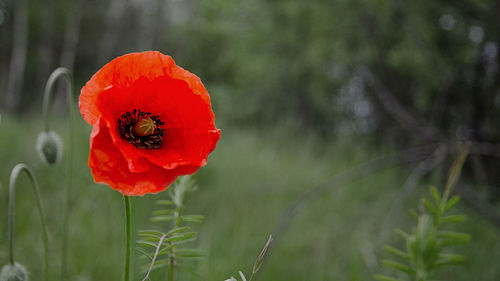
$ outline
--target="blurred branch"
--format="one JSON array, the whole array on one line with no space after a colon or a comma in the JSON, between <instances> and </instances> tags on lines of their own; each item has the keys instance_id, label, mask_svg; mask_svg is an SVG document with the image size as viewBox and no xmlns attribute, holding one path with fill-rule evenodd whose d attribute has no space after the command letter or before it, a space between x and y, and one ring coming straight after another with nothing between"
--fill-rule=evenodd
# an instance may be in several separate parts
<instances>
[{"instance_id":1,"label":"blurred branch","mask_svg":"<svg viewBox=\"0 0 500 281\"><path fill-rule=\"evenodd\" d=\"M414 135L418 135L419 137L423 137L430 140L436 139L436 129L425 125L423 121L419 119L402 106L395 97L367 67L362 66L357 69L358 75L373 88L373 92L387 112L392 115L397 122L404 128Z\"/></svg>"},{"instance_id":2,"label":"blurred branch","mask_svg":"<svg viewBox=\"0 0 500 281\"><path fill-rule=\"evenodd\" d=\"M28 35L28 15L27 0L18 0L14 2L15 8L14 16L13 39L12 52L9 70L9 74L7 83L6 102L6 109L11 111L16 110L21 99L22 88L27 51Z\"/></svg>"},{"instance_id":3,"label":"blurred branch","mask_svg":"<svg viewBox=\"0 0 500 281\"><path fill-rule=\"evenodd\" d=\"M466 185L462 184L458 184L453 192L457 193L466 204L478 213L498 229L500 230L500 215L496 209L491 205L487 202L482 199L474 190Z\"/></svg>"},{"instance_id":4,"label":"blurred branch","mask_svg":"<svg viewBox=\"0 0 500 281\"><path fill-rule=\"evenodd\" d=\"M500 159L500 144L485 142L470 142L471 146L471 151L470 153L474 155L484 155L494 157L499 157Z\"/></svg>"},{"instance_id":5,"label":"blurred branch","mask_svg":"<svg viewBox=\"0 0 500 281\"><path fill-rule=\"evenodd\" d=\"M472 155L471 158L472 162L472 166L475 178L477 179L479 186L480 187L484 187L488 186L488 177L480 158L478 155Z\"/></svg>"},{"instance_id":6,"label":"blurred branch","mask_svg":"<svg viewBox=\"0 0 500 281\"><path fill-rule=\"evenodd\" d=\"M403 207L404 203L408 199L409 195L413 193L421 179L429 173L444 160L448 150L445 145L441 145L427 158L424 161L420 162L407 179L402 187L393 203L389 212L381 226L380 241L384 242L392 231L393 227L393 223L397 221Z\"/></svg>"}]
</instances>

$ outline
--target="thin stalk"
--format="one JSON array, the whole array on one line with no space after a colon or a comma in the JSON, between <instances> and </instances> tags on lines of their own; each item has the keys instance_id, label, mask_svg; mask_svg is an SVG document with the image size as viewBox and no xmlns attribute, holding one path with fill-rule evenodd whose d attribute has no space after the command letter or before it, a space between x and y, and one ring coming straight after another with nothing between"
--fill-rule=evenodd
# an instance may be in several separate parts
<instances>
[{"instance_id":1,"label":"thin stalk","mask_svg":"<svg viewBox=\"0 0 500 281\"><path fill-rule=\"evenodd\" d=\"M21 172L24 171L28 176L31 182L36 199L37 208L40 216L42 228L42 237L44 248L44 268L43 275L41 280L46 280L48 277L48 263L49 257L48 244L49 246L48 238L48 234L46 222L38 184L36 178L30 168L25 164L21 163L16 165L13 169L10 176L9 189L9 194L8 227L9 258L10 265L14 265L13 242L14 238L15 200L15 192L17 180Z\"/></svg>"},{"instance_id":2,"label":"thin stalk","mask_svg":"<svg viewBox=\"0 0 500 281\"><path fill-rule=\"evenodd\" d=\"M74 130L73 125L75 117L72 75L68 69L61 67L53 71L48 80L44 91L43 106L44 130L49 133L49 114L53 101L53 91L56 81L61 77L65 78L67 85L67 104L69 115L69 127L68 125L69 135L68 156L67 160L68 162L66 166L67 172L67 184L65 192L65 197L63 217L61 267L61 280L67 280L66 276L67 272L68 248L68 240L70 211L71 191L74 165L73 162L74 140Z\"/></svg>"},{"instance_id":3,"label":"thin stalk","mask_svg":"<svg viewBox=\"0 0 500 281\"><path fill-rule=\"evenodd\" d=\"M168 281L173 281L174 270L175 262L175 250L173 246L169 251L169 260L168 277ZM180 227L180 226L182 222L181 218L181 214L182 206L178 205L176 208L174 215L174 229Z\"/></svg>"},{"instance_id":4,"label":"thin stalk","mask_svg":"<svg viewBox=\"0 0 500 281\"><path fill-rule=\"evenodd\" d=\"M166 280L171 281L175 280L173 279L174 269L173 271L175 262L173 255L170 255L170 261L168 273L168 279Z\"/></svg>"},{"instance_id":5,"label":"thin stalk","mask_svg":"<svg viewBox=\"0 0 500 281\"><path fill-rule=\"evenodd\" d=\"M131 245L131 215L130 198L125 195L123 196L124 200L125 213L126 235L126 255L124 271L124 281L130 281L130 267Z\"/></svg>"},{"instance_id":6,"label":"thin stalk","mask_svg":"<svg viewBox=\"0 0 500 281\"><path fill-rule=\"evenodd\" d=\"M150 274L153 269L154 264L158 256L160 249L163 244L164 239L167 237L167 234L163 234L160 239L157 246L153 257L149 268L145 276L142 281L145 281L149 280L149 276Z\"/></svg>"},{"instance_id":7,"label":"thin stalk","mask_svg":"<svg viewBox=\"0 0 500 281\"><path fill-rule=\"evenodd\" d=\"M461 172L461 170L468 155L470 150L470 144L467 144L460 152L459 156L458 156L450 170L446 185L443 196L442 197L441 204L444 209L444 207L448 199L460 176Z\"/></svg>"}]
</instances>

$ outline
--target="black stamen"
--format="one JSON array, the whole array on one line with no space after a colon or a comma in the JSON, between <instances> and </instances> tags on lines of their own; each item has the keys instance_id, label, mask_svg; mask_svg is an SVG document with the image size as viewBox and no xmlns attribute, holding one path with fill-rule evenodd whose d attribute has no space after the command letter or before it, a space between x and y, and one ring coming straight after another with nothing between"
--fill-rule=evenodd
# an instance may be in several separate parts
<instances>
[{"instance_id":1,"label":"black stamen","mask_svg":"<svg viewBox=\"0 0 500 281\"><path fill-rule=\"evenodd\" d=\"M118 121L118 129L122 138L126 140L137 148L143 148L156 149L160 148L163 141L163 136L166 131L158 126L164 125L164 123L159 117L159 115L152 116L150 112L147 112L140 110L135 109L131 112L127 111L126 113L122 114ZM141 120L146 118L149 118L154 121L155 125L157 125L155 130L152 134L145 136L138 136L134 131L135 124Z\"/></svg>"}]
</instances>

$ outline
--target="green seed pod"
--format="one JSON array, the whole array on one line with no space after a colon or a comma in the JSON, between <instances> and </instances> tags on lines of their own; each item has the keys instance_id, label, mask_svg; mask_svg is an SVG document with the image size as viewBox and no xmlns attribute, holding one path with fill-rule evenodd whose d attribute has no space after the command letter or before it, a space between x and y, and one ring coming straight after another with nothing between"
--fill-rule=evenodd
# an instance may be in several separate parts
<instances>
[{"instance_id":1,"label":"green seed pod","mask_svg":"<svg viewBox=\"0 0 500 281\"><path fill-rule=\"evenodd\" d=\"M36 149L42 161L49 165L55 164L60 160L62 153L63 146L61 138L55 132L51 131L46 132L44 131L39 134L36 145Z\"/></svg>"},{"instance_id":2,"label":"green seed pod","mask_svg":"<svg viewBox=\"0 0 500 281\"><path fill-rule=\"evenodd\" d=\"M5 265L2 269L1 273L0 274L0 281L27 281L29 280L28 276L28 272L25 268L25 267L20 264L16 262L14 265L10 264Z\"/></svg>"}]
</instances>

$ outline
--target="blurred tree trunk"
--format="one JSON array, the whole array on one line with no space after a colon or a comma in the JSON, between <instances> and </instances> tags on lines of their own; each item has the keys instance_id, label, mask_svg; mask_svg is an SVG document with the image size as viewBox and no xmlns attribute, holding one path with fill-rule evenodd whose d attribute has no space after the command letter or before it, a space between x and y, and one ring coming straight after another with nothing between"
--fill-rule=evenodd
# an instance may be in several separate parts
<instances>
[{"instance_id":1,"label":"blurred tree trunk","mask_svg":"<svg viewBox=\"0 0 500 281\"><path fill-rule=\"evenodd\" d=\"M7 111L15 111L18 109L21 98L21 94L24 75L25 64L26 60L28 39L28 17L27 0L15 0L14 14L13 41L11 59L9 69L9 75L7 83L6 101L5 102Z\"/></svg>"},{"instance_id":2,"label":"blurred tree trunk","mask_svg":"<svg viewBox=\"0 0 500 281\"><path fill-rule=\"evenodd\" d=\"M166 4L166 0L151 0L142 5L142 14L140 20L139 29L136 34L138 34L139 40L137 40L138 45L137 48L142 51L147 50L156 49L160 47L157 43L159 42L158 38L163 33L159 32L163 29L164 20L165 16L164 16Z\"/></svg>"},{"instance_id":3,"label":"blurred tree trunk","mask_svg":"<svg viewBox=\"0 0 500 281\"><path fill-rule=\"evenodd\" d=\"M64 45L60 59L60 65L67 68L73 73L73 69L77 50L77 46L79 39L80 29L80 25L82 14L83 0L76 0L72 2L72 10L68 13L67 24L64 41Z\"/></svg>"},{"instance_id":4,"label":"blurred tree trunk","mask_svg":"<svg viewBox=\"0 0 500 281\"><path fill-rule=\"evenodd\" d=\"M54 61L54 31L55 25L54 4L54 0L46 0L44 4L45 8L40 11L40 15L41 19L40 24L40 31L41 35L39 40L38 49L37 78L37 89L43 89L46 82L53 67Z\"/></svg>"},{"instance_id":5,"label":"blurred tree trunk","mask_svg":"<svg viewBox=\"0 0 500 281\"><path fill-rule=\"evenodd\" d=\"M108 7L106 15L106 21L104 29L100 42L99 51L97 57L96 65L100 66L110 59L114 50L115 44L118 39L121 25L120 23L122 20L125 10L127 6L127 0L111 0Z\"/></svg>"},{"instance_id":6,"label":"blurred tree trunk","mask_svg":"<svg viewBox=\"0 0 500 281\"><path fill-rule=\"evenodd\" d=\"M171 2L171 0L159 0L159 4L156 27L156 36L153 42L153 46L156 48L161 48L165 46L167 41L165 37L166 32L163 32L168 28L169 20L169 10L174 6ZM185 1L183 2L176 2L181 3L187 2Z\"/></svg>"},{"instance_id":7,"label":"blurred tree trunk","mask_svg":"<svg viewBox=\"0 0 500 281\"><path fill-rule=\"evenodd\" d=\"M66 67L74 76L74 63L75 61L80 32L80 24L82 16L83 0L73 0L70 4L69 9L67 13L66 26L64 38L63 48L61 53L60 58L59 66ZM67 90L63 87L67 87L66 83L59 82L59 85L65 85L59 88L54 102L55 104L54 109L59 108L66 108L66 96L65 91Z\"/></svg>"}]
</instances>

